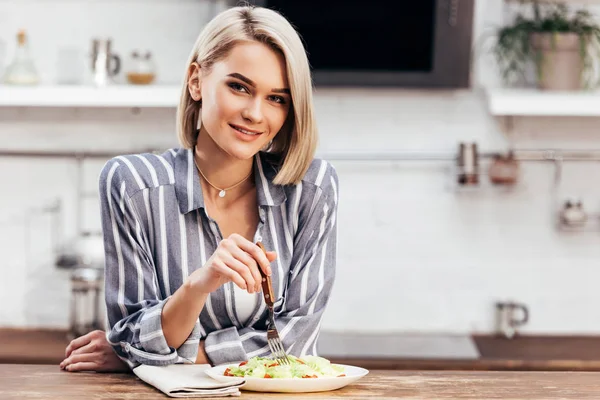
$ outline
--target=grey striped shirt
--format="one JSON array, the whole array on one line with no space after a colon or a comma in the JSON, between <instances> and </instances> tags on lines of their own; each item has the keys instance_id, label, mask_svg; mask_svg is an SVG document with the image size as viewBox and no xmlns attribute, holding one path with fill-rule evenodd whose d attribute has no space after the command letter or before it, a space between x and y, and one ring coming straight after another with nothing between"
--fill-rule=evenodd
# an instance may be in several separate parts
<instances>
[{"instance_id":1,"label":"grey striped shirt","mask_svg":"<svg viewBox=\"0 0 600 400\"><path fill-rule=\"evenodd\" d=\"M105 282L107 311L110 327L107 338L119 356L132 367L142 364L161 365L195 361L200 340L205 339L205 351L213 365L244 360L270 354L266 339L267 309L260 292L254 295L260 297L247 324L243 325L238 320L232 282L228 283L210 294L194 328L185 342L178 348L169 348L162 330L161 314L164 304L194 270L203 266L222 239L218 224L206 214L199 178L190 149L172 149L161 155L151 154L119 156L108 161L101 172L99 186L106 261ZM296 355L315 354L321 319L335 278L338 183L336 171L327 161L314 159L300 184L283 186L272 184L278 168L276 156L266 153L255 155L254 166L259 216L255 240L262 240L268 250L277 251L278 257L272 264L273 288L277 300L275 304L275 321L287 352Z\"/></svg>"}]
</instances>

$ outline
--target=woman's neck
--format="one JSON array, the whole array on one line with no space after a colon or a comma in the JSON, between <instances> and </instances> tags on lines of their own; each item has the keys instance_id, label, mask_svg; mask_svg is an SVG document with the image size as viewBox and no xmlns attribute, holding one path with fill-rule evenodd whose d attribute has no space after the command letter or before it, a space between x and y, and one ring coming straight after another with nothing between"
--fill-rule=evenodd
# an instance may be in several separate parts
<instances>
[{"instance_id":1,"label":"woman's neck","mask_svg":"<svg viewBox=\"0 0 600 400\"><path fill-rule=\"evenodd\" d=\"M244 194L255 185L252 178L253 162L253 158L246 160L240 160L232 157L216 145L206 132L201 132L198 138L194 151L195 162L197 167L201 172L200 179L203 184L203 192L204 196L214 200L220 199L222 203L226 199L230 201ZM221 198L220 194L221 190L226 190L225 198Z\"/></svg>"}]
</instances>

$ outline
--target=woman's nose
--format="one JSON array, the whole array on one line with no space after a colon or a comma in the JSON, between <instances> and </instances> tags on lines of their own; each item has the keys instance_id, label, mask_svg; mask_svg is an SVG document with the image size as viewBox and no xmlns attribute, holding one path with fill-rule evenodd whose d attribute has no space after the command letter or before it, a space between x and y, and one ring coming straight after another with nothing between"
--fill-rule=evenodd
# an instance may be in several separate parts
<instances>
[{"instance_id":1,"label":"woman's nose","mask_svg":"<svg viewBox=\"0 0 600 400\"><path fill-rule=\"evenodd\" d=\"M242 112L242 117L245 119L254 123L258 123L262 122L263 117L262 108L262 102L257 99L256 100L250 101L247 106Z\"/></svg>"}]
</instances>

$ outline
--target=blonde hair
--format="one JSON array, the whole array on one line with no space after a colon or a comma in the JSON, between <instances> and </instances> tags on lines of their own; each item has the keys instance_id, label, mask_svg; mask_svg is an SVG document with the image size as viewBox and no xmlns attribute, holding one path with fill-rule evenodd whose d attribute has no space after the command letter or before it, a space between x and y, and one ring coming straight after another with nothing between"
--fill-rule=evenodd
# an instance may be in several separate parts
<instances>
[{"instance_id":1,"label":"blonde hair","mask_svg":"<svg viewBox=\"0 0 600 400\"><path fill-rule=\"evenodd\" d=\"M199 117L200 101L195 101L191 96L188 89L189 67L193 62L197 62L203 70L209 71L214 63L225 58L236 44L243 41L259 41L284 55L292 101L288 117L282 128L269 147L268 152L281 155L281 163L279 171L274 179L274 183L280 185L295 184L301 181L314 156L317 143L317 128L313 110L312 87L309 65L304 47L296 31L284 17L275 11L260 7L245 6L231 8L219 14L208 23L197 39L188 61L177 113L177 131L179 140L183 147L190 148L195 146L197 139L197 122Z\"/></svg>"}]
</instances>

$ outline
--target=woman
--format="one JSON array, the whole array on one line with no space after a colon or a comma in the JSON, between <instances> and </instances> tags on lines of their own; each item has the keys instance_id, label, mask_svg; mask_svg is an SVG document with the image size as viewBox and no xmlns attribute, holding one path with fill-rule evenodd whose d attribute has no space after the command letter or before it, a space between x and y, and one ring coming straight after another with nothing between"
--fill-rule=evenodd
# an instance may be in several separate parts
<instances>
[{"instance_id":1,"label":"woman","mask_svg":"<svg viewBox=\"0 0 600 400\"><path fill-rule=\"evenodd\" d=\"M337 193L338 185L336 171L326 161L312 160L317 145L309 65L302 43L292 26L278 13L264 8L236 7L219 14L201 32L190 56L177 115L178 136L183 147L160 155L148 154L115 157L104 166L100 179L101 210L106 258L106 303L111 330L105 334L99 330L72 341L60 366L69 371L130 369L140 364L205 363L216 365L270 354L266 339L266 307L262 298L260 269L272 277L275 296L275 321L287 352L296 355L315 354L321 318L330 294L335 274ZM256 244L260 240L270 250L264 254Z\"/></svg>"}]
</instances>

